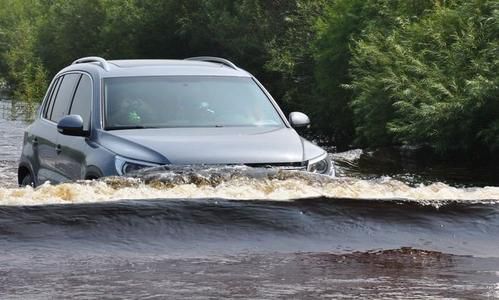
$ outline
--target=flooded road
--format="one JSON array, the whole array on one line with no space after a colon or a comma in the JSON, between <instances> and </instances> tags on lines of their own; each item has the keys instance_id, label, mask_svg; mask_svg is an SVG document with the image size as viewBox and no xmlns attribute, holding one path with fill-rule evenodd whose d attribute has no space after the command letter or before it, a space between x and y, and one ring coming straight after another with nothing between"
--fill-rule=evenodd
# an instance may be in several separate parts
<instances>
[{"instance_id":1,"label":"flooded road","mask_svg":"<svg viewBox=\"0 0 499 300\"><path fill-rule=\"evenodd\" d=\"M221 297L259 299L291 298L300 299L350 297L373 298L447 298L489 299L499 296L499 261L497 237L499 233L497 207L486 205L449 204L438 209L411 203L334 199L309 199L290 202L262 201L235 201L215 199L169 200L129 201L109 203L22 207L4 207L0 209L0 227L2 256L0 260L0 293L15 299L37 298L41 295L61 299L77 296L84 298L103 298L117 296L128 298L171 298L200 299Z\"/></svg>"},{"instance_id":2,"label":"flooded road","mask_svg":"<svg viewBox=\"0 0 499 300\"><path fill-rule=\"evenodd\" d=\"M416 181L417 175L391 176L359 175L354 164L360 153L354 151L337 155L344 158L338 170L341 177L334 179L297 172L244 168L213 168L209 170L165 168L149 170L132 178L111 178L99 181L72 183L55 186L46 184L36 189L16 187L16 169L25 123L2 117L0 124L0 298L16 299L65 298L105 299L109 298L188 299L216 299L220 298L269 299L362 298L385 299L492 299L499 297L499 184L468 185L464 187L436 181Z\"/></svg>"},{"instance_id":3,"label":"flooded road","mask_svg":"<svg viewBox=\"0 0 499 300\"><path fill-rule=\"evenodd\" d=\"M23 118L17 118L17 115L10 102L4 101L0 101L0 187L16 187L17 185L17 162L20 157L24 130L27 125Z\"/></svg>"}]
</instances>

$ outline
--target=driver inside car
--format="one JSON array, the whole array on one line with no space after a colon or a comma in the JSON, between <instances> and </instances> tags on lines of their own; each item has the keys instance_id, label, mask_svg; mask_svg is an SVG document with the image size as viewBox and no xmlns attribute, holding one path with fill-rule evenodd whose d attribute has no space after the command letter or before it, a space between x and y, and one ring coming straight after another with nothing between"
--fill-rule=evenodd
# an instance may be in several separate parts
<instances>
[{"instance_id":1,"label":"driver inside car","mask_svg":"<svg viewBox=\"0 0 499 300\"><path fill-rule=\"evenodd\" d=\"M110 127L117 126L140 126L145 124L151 121L151 118L154 114L148 103L144 99L136 97L127 96L123 97L113 97L111 101L109 101L109 111L112 112L109 116L109 121Z\"/></svg>"}]
</instances>

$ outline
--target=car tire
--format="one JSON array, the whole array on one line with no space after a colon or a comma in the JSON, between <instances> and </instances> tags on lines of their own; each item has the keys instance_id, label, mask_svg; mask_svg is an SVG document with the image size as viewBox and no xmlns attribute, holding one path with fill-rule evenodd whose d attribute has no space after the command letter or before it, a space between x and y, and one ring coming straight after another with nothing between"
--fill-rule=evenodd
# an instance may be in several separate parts
<instances>
[{"instance_id":1,"label":"car tire","mask_svg":"<svg viewBox=\"0 0 499 300\"><path fill-rule=\"evenodd\" d=\"M23 178L20 185L21 187L28 186L35 187L34 181L32 175L29 173L27 173Z\"/></svg>"}]
</instances>

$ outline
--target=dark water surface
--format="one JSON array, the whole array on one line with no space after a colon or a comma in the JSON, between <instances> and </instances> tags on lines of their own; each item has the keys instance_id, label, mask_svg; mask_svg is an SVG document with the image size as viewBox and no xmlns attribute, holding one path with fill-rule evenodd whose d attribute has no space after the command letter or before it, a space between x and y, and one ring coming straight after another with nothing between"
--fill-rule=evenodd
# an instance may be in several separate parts
<instances>
[{"instance_id":1,"label":"dark water surface","mask_svg":"<svg viewBox=\"0 0 499 300\"><path fill-rule=\"evenodd\" d=\"M0 248L3 254L0 258L0 294L19 299L46 297L65 298L73 296L104 298L122 297L217 298L221 297L262 299L331 297L412 298L436 297L477 299L499 297L499 206L488 204L466 204L455 202L437 208L410 202L334 199L310 199L290 202L203 199L199 200L169 200L131 201L95 204L0 208Z\"/></svg>"},{"instance_id":2,"label":"dark water surface","mask_svg":"<svg viewBox=\"0 0 499 300\"><path fill-rule=\"evenodd\" d=\"M167 172L141 176L140 182L123 180L54 186L46 185L36 190L16 188L15 173L25 123L2 117L0 125L0 299L63 299L72 298L95 299L135 298L154 299L207 299L230 298L259 299L327 299L350 298L373 299L499 299L499 188L453 187L440 182L424 185L418 184L418 174L398 176L401 181L369 174L367 179L357 173L355 152L340 154L348 165L339 167L340 174L365 178L322 179L294 173L276 174L266 171L258 175L236 171L237 175L196 172L173 175Z\"/></svg>"},{"instance_id":3,"label":"dark water surface","mask_svg":"<svg viewBox=\"0 0 499 300\"><path fill-rule=\"evenodd\" d=\"M15 113L16 110L13 111L13 107L9 101L0 101L0 187L13 187L17 186L16 175L17 177L17 161L21 153L22 140L24 129L28 125L23 120L23 118L18 119Z\"/></svg>"}]
</instances>

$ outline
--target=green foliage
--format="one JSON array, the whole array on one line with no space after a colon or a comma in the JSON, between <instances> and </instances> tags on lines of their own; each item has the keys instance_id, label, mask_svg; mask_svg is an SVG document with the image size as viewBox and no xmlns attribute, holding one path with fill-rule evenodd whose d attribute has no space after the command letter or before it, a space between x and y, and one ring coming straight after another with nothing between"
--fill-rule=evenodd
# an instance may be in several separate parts
<instances>
[{"instance_id":1,"label":"green foliage","mask_svg":"<svg viewBox=\"0 0 499 300\"><path fill-rule=\"evenodd\" d=\"M351 143L353 138L353 121L351 109L348 104L351 99L351 92L343 88L342 84L349 82L349 62L351 57L350 44L351 39L361 31L366 24L359 24L367 19L364 11L366 5L364 0L338 0L328 7L326 16L317 23L318 36L315 42L314 58L317 66L315 72L318 90L315 97L316 118L325 134L334 137L336 143L347 145ZM327 115L321 111L328 111Z\"/></svg>"},{"instance_id":2,"label":"green foliage","mask_svg":"<svg viewBox=\"0 0 499 300\"><path fill-rule=\"evenodd\" d=\"M316 74L318 92L313 106L316 110L315 115L322 131L327 135L333 137L337 144L344 146L352 144L354 136L354 124L353 113L350 104L352 100L352 91L343 85L351 83L350 64L352 57L352 43L361 35L372 28L375 31L381 33L388 32L401 25L403 19L415 19L426 13L427 9L432 6L433 2L428 0L408 1L378 0L337 0L331 2L324 17L317 24L318 35L315 41L314 57L316 62L315 76ZM381 114L389 113L390 107L376 107ZM382 144L387 141L375 139L376 144ZM377 112L375 118L383 118ZM370 130L378 130L374 128L366 128Z\"/></svg>"},{"instance_id":3,"label":"green foliage","mask_svg":"<svg viewBox=\"0 0 499 300\"><path fill-rule=\"evenodd\" d=\"M28 1L22 4L18 2L14 1L3 0L1 4L6 5L11 8L10 14L1 15L1 22L4 26L3 45L3 52L0 53L3 63L1 67L7 79L14 88L14 98L27 103L27 108L32 111L41 100L45 92L47 84L47 73L45 68L41 61L34 51L36 44L36 32L40 16L37 12L39 7L35 3ZM29 14L33 17L29 19L24 18L25 14ZM30 115L31 111L26 113Z\"/></svg>"},{"instance_id":4,"label":"green foliage","mask_svg":"<svg viewBox=\"0 0 499 300\"><path fill-rule=\"evenodd\" d=\"M54 74L63 67L69 64L76 58L86 56L103 54L102 47L103 42L100 35L105 19L105 15L100 0L71 1L59 0L54 0L47 8L47 15L40 24L37 36L38 41L36 51L49 69L50 74Z\"/></svg>"},{"instance_id":5,"label":"green foliage","mask_svg":"<svg viewBox=\"0 0 499 300\"><path fill-rule=\"evenodd\" d=\"M314 128L317 133L319 129L317 118L317 110L314 106L316 85L314 74L315 67L313 43L315 39L317 30L315 25L323 14L327 1L320 0L316 1L290 1L273 7L269 19L273 21L270 25L271 31L276 33L266 44L270 58L265 65L266 70L271 71L275 75L273 80L274 92L289 110L299 110L312 115Z\"/></svg>"},{"instance_id":6,"label":"green foliage","mask_svg":"<svg viewBox=\"0 0 499 300\"><path fill-rule=\"evenodd\" d=\"M422 18L415 21L407 19L398 27L389 33L373 28L369 30L355 43L352 64L353 80L351 86L356 96L350 104L354 111L358 141L368 145L384 145L393 143L414 144L428 144L442 153L453 151L476 152L485 147L491 151L498 150L499 137L497 127L499 120L498 92L499 74L498 63L499 45L497 40L499 13L497 2L491 1L473 1L447 7L439 6Z\"/></svg>"}]
</instances>

